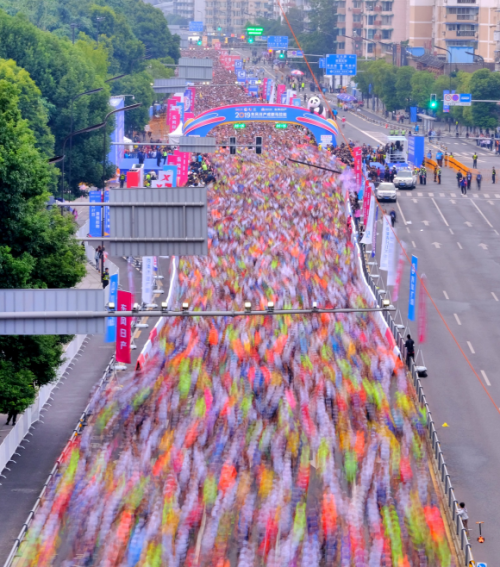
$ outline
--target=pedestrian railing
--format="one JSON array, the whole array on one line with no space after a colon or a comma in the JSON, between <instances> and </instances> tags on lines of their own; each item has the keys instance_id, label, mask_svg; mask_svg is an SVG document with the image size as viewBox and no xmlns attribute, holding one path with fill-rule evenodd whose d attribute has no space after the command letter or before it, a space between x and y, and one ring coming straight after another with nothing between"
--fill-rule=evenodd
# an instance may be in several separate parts
<instances>
[{"instance_id":1,"label":"pedestrian railing","mask_svg":"<svg viewBox=\"0 0 500 567\"><path fill-rule=\"evenodd\" d=\"M426 438L430 455L432 456L432 465L440 488L446 516L452 532L454 545L464 567L471 565L473 560L472 549L468 539L467 531L464 526L459 511L458 502L456 498L449 471L447 467L433 418L414 362L411 358L409 370L415 391L415 396L421 408L425 410L427 423L427 434ZM403 361L406 359L406 350L404 340L390 313L385 310L382 315L390 329ZM365 254L364 245L360 244L360 254L363 271L366 279L376 299L377 304L381 307L383 298L371 277L367 265Z\"/></svg>"},{"instance_id":2,"label":"pedestrian railing","mask_svg":"<svg viewBox=\"0 0 500 567\"><path fill-rule=\"evenodd\" d=\"M113 374L115 358L113 355L91 399L82 414L66 445L61 453L49 475L42 489L21 530L16 539L9 555L4 563L4 567L10 567L13 563L17 553L23 541L37 511L42 503L45 494L50 483L57 472L66 454L70 449L75 439L87 424L87 420L91 412L94 402L99 396L102 389Z\"/></svg>"}]
</instances>

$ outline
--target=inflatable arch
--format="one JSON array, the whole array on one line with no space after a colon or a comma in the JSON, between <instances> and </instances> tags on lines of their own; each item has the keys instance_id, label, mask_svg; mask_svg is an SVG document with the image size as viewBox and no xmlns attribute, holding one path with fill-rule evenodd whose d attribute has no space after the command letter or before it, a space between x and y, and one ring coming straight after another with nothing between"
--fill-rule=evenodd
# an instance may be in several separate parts
<instances>
[{"instance_id":1,"label":"inflatable arch","mask_svg":"<svg viewBox=\"0 0 500 567\"><path fill-rule=\"evenodd\" d=\"M205 137L214 127L223 124L258 122L270 122L294 124L303 126L310 130L318 144L336 146L336 139L338 132L337 124L332 120L328 120L323 117L304 108L295 106L278 104L248 104L246 105L232 105L216 108L206 111L195 118L188 120L184 126L184 135Z\"/></svg>"}]
</instances>

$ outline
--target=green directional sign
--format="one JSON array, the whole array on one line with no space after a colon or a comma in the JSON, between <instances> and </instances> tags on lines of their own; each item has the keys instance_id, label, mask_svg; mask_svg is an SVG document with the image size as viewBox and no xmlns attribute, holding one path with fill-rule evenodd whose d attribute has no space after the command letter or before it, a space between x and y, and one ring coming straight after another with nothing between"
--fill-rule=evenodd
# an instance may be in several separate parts
<instances>
[{"instance_id":1,"label":"green directional sign","mask_svg":"<svg viewBox=\"0 0 500 567\"><path fill-rule=\"evenodd\" d=\"M247 26L246 31L248 35L259 36L263 35L263 33L264 29L261 27L248 27Z\"/></svg>"},{"instance_id":2,"label":"green directional sign","mask_svg":"<svg viewBox=\"0 0 500 567\"><path fill-rule=\"evenodd\" d=\"M288 125L285 123L276 123L275 126L276 129L286 129Z\"/></svg>"},{"instance_id":3,"label":"green directional sign","mask_svg":"<svg viewBox=\"0 0 500 567\"><path fill-rule=\"evenodd\" d=\"M234 125L234 129L242 129L246 128L246 124L244 123L235 123Z\"/></svg>"}]
</instances>

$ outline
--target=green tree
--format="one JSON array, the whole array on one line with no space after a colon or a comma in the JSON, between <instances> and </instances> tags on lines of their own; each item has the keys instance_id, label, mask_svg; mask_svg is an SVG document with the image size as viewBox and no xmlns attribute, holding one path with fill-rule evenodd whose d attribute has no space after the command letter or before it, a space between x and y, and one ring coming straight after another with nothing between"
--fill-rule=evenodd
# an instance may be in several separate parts
<instances>
[{"instance_id":1,"label":"green tree","mask_svg":"<svg viewBox=\"0 0 500 567\"><path fill-rule=\"evenodd\" d=\"M411 80L415 70L413 67L406 66L397 68L395 86L398 103L398 108L405 108L412 105L412 89Z\"/></svg>"},{"instance_id":2,"label":"green tree","mask_svg":"<svg viewBox=\"0 0 500 567\"><path fill-rule=\"evenodd\" d=\"M433 92L435 78L433 74L427 71L416 71L411 78L412 94L412 99L416 105L427 108L430 100L430 96Z\"/></svg>"},{"instance_id":3,"label":"green tree","mask_svg":"<svg viewBox=\"0 0 500 567\"><path fill-rule=\"evenodd\" d=\"M174 71L172 67L166 67L164 63L174 64L172 58L166 58L161 60L151 60L147 61L146 70L154 79L165 79L170 78L174 76Z\"/></svg>"},{"instance_id":4,"label":"green tree","mask_svg":"<svg viewBox=\"0 0 500 567\"><path fill-rule=\"evenodd\" d=\"M464 91L471 93L473 100L498 100L500 103L500 78L498 73L492 72L488 69L481 69L472 74L470 81L470 91ZM498 125L499 112L497 103L473 103L471 109L472 113L473 125L481 128L490 129L496 128Z\"/></svg>"},{"instance_id":5,"label":"green tree","mask_svg":"<svg viewBox=\"0 0 500 567\"><path fill-rule=\"evenodd\" d=\"M0 288L59 287L74 286L85 274L84 252L74 237L76 226L71 215L61 215L57 210L47 210L46 204L49 195L45 187L50 178L50 167L45 156L35 147L35 135L29 126L29 122L21 117L20 103L26 78L20 74L0 79L0 219ZM12 410L22 411L34 401L37 388L53 380L62 355L62 345L69 337L50 336L14 337L0 337L0 413Z\"/></svg>"},{"instance_id":6,"label":"green tree","mask_svg":"<svg viewBox=\"0 0 500 567\"><path fill-rule=\"evenodd\" d=\"M142 103L141 107L125 113L125 131L131 135L133 131L143 131L145 126L149 121L149 109L154 101L154 92L151 86L153 79L152 75L147 72L143 72L125 77L117 84L113 85L113 93L117 95L124 93L129 94L134 94L136 102Z\"/></svg>"}]
</instances>

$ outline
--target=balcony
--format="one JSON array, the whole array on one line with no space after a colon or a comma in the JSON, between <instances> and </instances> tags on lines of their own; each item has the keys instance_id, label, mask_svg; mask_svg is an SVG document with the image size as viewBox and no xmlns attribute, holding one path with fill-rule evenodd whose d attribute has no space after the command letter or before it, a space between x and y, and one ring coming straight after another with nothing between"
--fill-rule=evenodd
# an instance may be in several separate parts
<instances>
[{"instance_id":1,"label":"balcony","mask_svg":"<svg viewBox=\"0 0 500 567\"><path fill-rule=\"evenodd\" d=\"M373 24L374 26L379 27L382 25L382 20L375 20Z\"/></svg>"},{"instance_id":2,"label":"balcony","mask_svg":"<svg viewBox=\"0 0 500 567\"><path fill-rule=\"evenodd\" d=\"M377 13L383 12L382 11L382 6L378 5L375 6L373 11Z\"/></svg>"},{"instance_id":3,"label":"balcony","mask_svg":"<svg viewBox=\"0 0 500 567\"><path fill-rule=\"evenodd\" d=\"M363 13L363 9L361 8L353 8L352 11L353 15L361 15Z\"/></svg>"},{"instance_id":4,"label":"balcony","mask_svg":"<svg viewBox=\"0 0 500 567\"><path fill-rule=\"evenodd\" d=\"M459 38L466 38L475 39L477 36L477 29L475 30L447 30L444 39L447 40L453 40Z\"/></svg>"},{"instance_id":5,"label":"balcony","mask_svg":"<svg viewBox=\"0 0 500 567\"><path fill-rule=\"evenodd\" d=\"M363 23L361 22L353 22L353 26L352 24L353 29L362 29L363 27Z\"/></svg>"},{"instance_id":6,"label":"balcony","mask_svg":"<svg viewBox=\"0 0 500 567\"><path fill-rule=\"evenodd\" d=\"M456 33L457 37L475 37L477 32L474 30L457 30Z\"/></svg>"}]
</instances>

